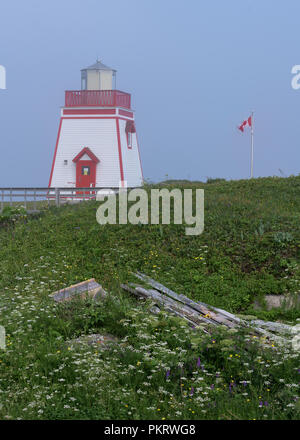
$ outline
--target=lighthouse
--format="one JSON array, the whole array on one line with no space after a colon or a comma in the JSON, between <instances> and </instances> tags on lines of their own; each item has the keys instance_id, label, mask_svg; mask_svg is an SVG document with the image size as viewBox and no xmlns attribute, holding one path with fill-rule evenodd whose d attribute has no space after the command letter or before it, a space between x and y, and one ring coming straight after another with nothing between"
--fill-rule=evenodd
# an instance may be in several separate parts
<instances>
[{"instance_id":1,"label":"lighthouse","mask_svg":"<svg viewBox=\"0 0 300 440\"><path fill-rule=\"evenodd\" d=\"M65 91L65 104L61 109L61 115L49 182L49 187L85 187L118 188L119 186L138 187L143 184L143 176L134 116L134 112L131 107L131 95L116 89L116 70L105 65L98 59L95 64L81 70L81 90Z\"/></svg>"}]
</instances>

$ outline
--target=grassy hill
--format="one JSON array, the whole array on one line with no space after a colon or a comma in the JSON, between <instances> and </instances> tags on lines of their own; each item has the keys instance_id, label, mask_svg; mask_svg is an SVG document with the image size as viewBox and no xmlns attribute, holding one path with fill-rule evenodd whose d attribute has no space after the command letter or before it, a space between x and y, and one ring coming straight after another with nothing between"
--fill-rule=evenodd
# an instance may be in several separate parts
<instances>
[{"instance_id":1,"label":"grassy hill","mask_svg":"<svg viewBox=\"0 0 300 440\"><path fill-rule=\"evenodd\" d=\"M195 183L181 182L179 188L205 188L205 230L200 236L185 236L184 225L98 225L95 215L100 202L89 202L45 210L36 218L21 219L11 226L3 222L0 233L0 324L4 325L9 336L7 350L0 353L0 387L3 399L0 403L0 418L219 418L298 418L299 356L271 345L259 351L258 342L241 333L228 337L221 330L207 337L188 328L177 319L162 314L153 318L144 307L120 291L120 282L135 281L130 272L140 270L178 292L229 311L251 314L270 319L279 319L295 323L300 316L299 310L253 310L253 302L267 294L298 293L300 280L300 177L267 178L226 182ZM78 301L65 305L52 304L48 296L52 291L93 277L114 296L102 305ZM83 345L79 349L69 345L67 341L80 335L107 332L119 338L120 343L110 351ZM164 182L163 187L176 188L177 182Z\"/></svg>"}]
</instances>

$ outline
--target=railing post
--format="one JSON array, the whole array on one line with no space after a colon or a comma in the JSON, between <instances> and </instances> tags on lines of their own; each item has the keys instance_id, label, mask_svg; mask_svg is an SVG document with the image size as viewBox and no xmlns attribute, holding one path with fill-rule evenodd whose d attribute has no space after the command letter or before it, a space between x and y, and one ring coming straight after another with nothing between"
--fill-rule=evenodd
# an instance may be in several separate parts
<instances>
[{"instance_id":1,"label":"railing post","mask_svg":"<svg viewBox=\"0 0 300 440\"><path fill-rule=\"evenodd\" d=\"M27 211L27 190L25 187L24 192L24 202L25 208Z\"/></svg>"},{"instance_id":2,"label":"railing post","mask_svg":"<svg viewBox=\"0 0 300 440\"><path fill-rule=\"evenodd\" d=\"M47 201L47 205L49 209L50 206L50 199L49 195L50 191L48 189L46 195Z\"/></svg>"},{"instance_id":3,"label":"railing post","mask_svg":"<svg viewBox=\"0 0 300 440\"><path fill-rule=\"evenodd\" d=\"M10 206L12 206L12 187L10 190Z\"/></svg>"},{"instance_id":4,"label":"railing post","mask_svg":"<svg viewBox=\"0 0 300 440\"><path fill-rule=\"evenodd\" d=\"M60 205L60 190L59 188L55 188L55 202L57 207L61 206Z\"/></svg>"},{"instance_id":5,"label":"railing post","mask_svg":"<svg viewBox=\"0 0 300 440\"><path fill-rule=\"evenodd\" d=\"M36 211L36 188L34 191L34 211Z\"/></svg>"},{"instance_id":6,"label":"railing post","mask_svg":"<svg viewBox=\"0 0 300 440\"><path fill-rule=\"evenodd\" d=\"M1 201L1 213L3 211L4 207L4 190L2 190Z\"/></svg>"}]
</instances>

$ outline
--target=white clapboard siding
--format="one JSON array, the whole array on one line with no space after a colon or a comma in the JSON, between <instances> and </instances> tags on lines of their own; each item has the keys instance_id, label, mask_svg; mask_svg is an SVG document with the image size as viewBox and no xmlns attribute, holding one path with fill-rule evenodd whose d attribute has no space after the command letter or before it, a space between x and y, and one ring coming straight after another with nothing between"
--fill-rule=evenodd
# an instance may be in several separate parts
<instances>
[{"instance_id":1,"label":"white clapboard siding","mask_svg":"<svg viewBox=\"0 0 300 440\"><path fill-rule=\"evenodd\" d=\"M82 150L87 146L100 161L97 165L96 170L96 186L101 187L114 188L119 187L121 179L119 151L116 118L76 118L68 117L62 119L62 123L55 160L52 178L50 184L51 187L76 187L76 164L72 161ZM143 180L141 166L137 142L136 133L132 134L132 150L127 147L127 138L125 130L126 120L119 119L120 138L124 179L127 183L127 187L133 187L142 186ZM85 154L80 160L89 160L89 156Z\"/></svg>"},{"instance_id":2,"label":"white clapboard siding","mask_svg":"<svg viewBox=\"0 0 300 440\"><path fill-rule=\"evenodd\" d=\"M70 186L70 182L76 182L76 164L72 161L80 151L85 147L89 147L93 153L97 156L100 161L97 165L96 186L113 187L118 187L120 179L120 172L118 148L118 144L115 119L74 119L69 118L63 119L54 168L51 185L53 187L59 187ZM68 165L64 165L64 160L68 161Z\"/></svg>"},{"instance_id":3,"label":"white clapboard siding","mask_svg":"<svg viewBox=\"0 0 300 440\"><path fill-rule=\"evenodd\" d=\"M134 187L141 186L143 182L142 170L141 167L139 154L136 133L132 133L132 147L130 150L127 145L127 136L125 130L127 120L119 120L120 130L121 148L123 160L124 178L127 182L127 187Z\"/></svg>"}]
</instances>

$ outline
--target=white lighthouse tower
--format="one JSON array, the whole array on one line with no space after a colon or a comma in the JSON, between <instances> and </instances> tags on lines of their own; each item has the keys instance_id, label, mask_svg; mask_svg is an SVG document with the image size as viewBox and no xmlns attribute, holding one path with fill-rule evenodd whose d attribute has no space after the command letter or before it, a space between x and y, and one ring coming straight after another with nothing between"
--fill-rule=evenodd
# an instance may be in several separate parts
<instances>
[{"instance_id":1,"label":"white lighthouse tower","mask_svg":"<svg viewBox=\"0 0 300 440\"><path fill-rule=\"evenodd\" d=\"M118 188L121 182L126 182L127 187L137 187L142 185L143 177L133 111L131 107L131 95L115 89L116 79L116 71L106 66L98 60L94 65L81 70L81 90L65 92L65 106L61 108L61 116L49 182L49 187L89 187Z\"/></svg>"}]
</instances>

